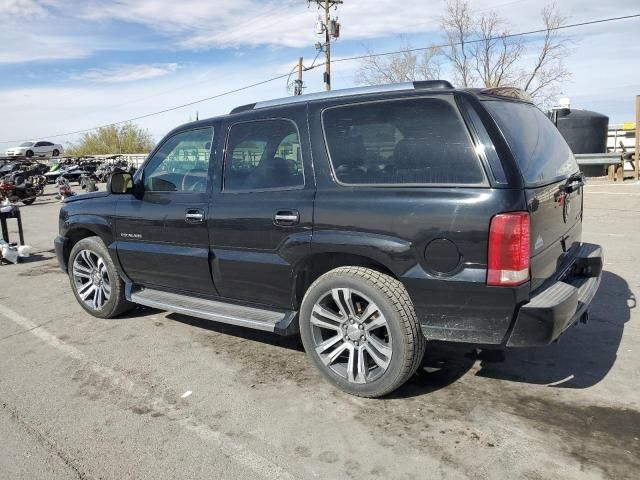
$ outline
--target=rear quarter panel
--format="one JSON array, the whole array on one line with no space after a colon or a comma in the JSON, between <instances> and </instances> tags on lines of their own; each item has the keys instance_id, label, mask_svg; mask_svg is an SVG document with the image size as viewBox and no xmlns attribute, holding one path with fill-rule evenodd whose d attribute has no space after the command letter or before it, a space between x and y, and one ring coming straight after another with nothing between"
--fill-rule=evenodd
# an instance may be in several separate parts
<instances>
[{"instance_id":1,"label":"rear quarter panel","mask_svg":"<svg viewBox=\"0 0 640 480\"><path fill-rule=\"evenodd\" d=\"M486 287L487 242L490 219L498 212L525 210L525 201L522 189L479 187L393 187L340 185L334 180L321 128L320 107L310 105L309 121L318 191L316 195L312 249L314 253L329 252L358 254L375 260L384 265L398 277L408 290L425 334L431 339L465 341L480 343L500 343L507 333L516 305L528 292L528 285L517 288ZM446 272L437 272L425 258L425 250L432 240L447 239L455 245L458 253L447 252L459 258L450 259L456 267Z\"/></svg>"}]
</instances>

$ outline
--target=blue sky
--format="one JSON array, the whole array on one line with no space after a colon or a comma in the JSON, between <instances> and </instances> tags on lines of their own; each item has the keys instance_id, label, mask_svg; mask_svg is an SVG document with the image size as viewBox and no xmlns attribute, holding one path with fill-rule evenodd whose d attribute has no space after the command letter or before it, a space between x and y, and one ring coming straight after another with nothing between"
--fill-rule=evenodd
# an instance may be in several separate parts
<instances>
[{"instance_id":1,"label":"blue sky","mask_svg":"<svg viewBox=\"0 0 640 480\"><path fill-rule=\"evenodd\" d=\"M316 9L304 0L241 0L227 1L205 0L83 0L0 0L0 150L10 146L3 141L41 138L134 117L226 91L289 71L301 55L309 65L314 56ZM562 93L571 98L573 107L591 109L610 115L612 122L634 120L634 96L640 93L640 78L637 74L638 44L640 18L596 26L576 28L564 32L574 43L566 62L574 76L562 86ZM335 58L375 51L393 50L408 42L415 47L443 41L437 20L445 2L420 0L347 0L336 12L342 24L341 39L332 46ZM195 117L197 111L200 118L225 113L236 105L287 95L284 79L211 101L139 121L158 141L168 130ZM540 11L546 3L536 0L471 0L475 10L497 10L515 32L541 28ZM599 18L640 13L640 6L628 1L563 0L559 5L571 24ZM333 88L354 86L359 63L346 61L333 67ZM307 93L323 89L320 68L306 73ZM538 37L527 38L528 53L521 59L525 64L537 46ZM52 138L62 143L75 140L76 135Z\"/></svg>"}]
</instances>

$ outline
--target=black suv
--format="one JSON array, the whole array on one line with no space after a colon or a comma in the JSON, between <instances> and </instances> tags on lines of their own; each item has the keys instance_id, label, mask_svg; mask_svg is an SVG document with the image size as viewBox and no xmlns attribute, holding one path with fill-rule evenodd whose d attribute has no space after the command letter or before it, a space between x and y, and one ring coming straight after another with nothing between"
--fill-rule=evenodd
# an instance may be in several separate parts
<instances>
[{"instance_id":1,"label":"black suv","mask_svg":"<svg viewBox=\"0 0 640 480\"><path fill-rule=\"evenodd\" d=\"M329 380L351 394L372 397L384 395L401 386L419 367L428 340L464 342L486 347L543 345L552 342L570 325L583 318L600 282L603 255L600 246L582 243L583 179L571 151L551 121L514 89L458 90L445 81L430 81L311 94L241 106L224 116L182 125L164 137L136 174L113 174L106 191L67 198L60 213L60 236L54 241L60 264L69 274L73 291L80 304L96 317L111 318L138 304L284 335L300 334L309 357Z\"/></svg>"}]
</instances>

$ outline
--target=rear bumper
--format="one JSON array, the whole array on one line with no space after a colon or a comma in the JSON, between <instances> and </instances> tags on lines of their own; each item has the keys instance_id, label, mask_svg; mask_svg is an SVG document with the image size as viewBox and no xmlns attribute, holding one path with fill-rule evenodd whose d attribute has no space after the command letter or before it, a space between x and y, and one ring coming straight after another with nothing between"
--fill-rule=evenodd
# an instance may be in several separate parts
<instances>
[{"instance_id":1,"label":"rear bumper","mask_svg":"<svg viewBox=\"0 0 640 480\"><path fill-rule=\"evenodd\" d=\"M68 268L64 253L69 239L63 236L57 236L54 240L54 246L57 259L60 266L64 272L67 272Z\"/></svg>"},{"instance_id":2,"label":"rear bumper","mask_svg":"<svg viewBox=\"0 0 640 480\"><path fill-rule=\"evenodd\" d=\"M554 341L570 326L580 319L586 312L599 286L603 267L603 252L600 246L592 244L583 244L576 256L576 260L565 274L544 287L532 296L529 302L520 307L506 345L510 347L536 346L545 345Z\"/></svg>"}]
</instances>

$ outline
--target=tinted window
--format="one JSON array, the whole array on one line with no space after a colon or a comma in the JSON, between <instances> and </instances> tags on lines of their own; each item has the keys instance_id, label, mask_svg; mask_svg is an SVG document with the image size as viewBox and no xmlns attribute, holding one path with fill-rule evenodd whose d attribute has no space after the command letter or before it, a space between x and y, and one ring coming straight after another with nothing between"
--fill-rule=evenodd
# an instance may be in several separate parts
<instances>
[{"instance_id":1,"label":"tinted window","mask_svg":"<svg viewBox=\"0 0 640 480\"><path fill-rule=\"evenodd\" d=\"M323 116L326 138L333 167L338 180L347 184L477 184L483 182L484 176L466 127L453 106L444 100L436 99L421 99L417 100L399 100L326 109Z\"/></svg>"},{"instance_id":2,"label":"tinted window","mask_svg":"<svg viewBox=\"0 0 640 480\"><path fill-rule=\"evenodd\" d=\"M279 119L239 123L231 127L226 152L224 189L228 191L246 190L244 191L271 189L292 188L304 185L299 137L295 125L289 121Z\"/></svg>"},{"instance_id":3,"label":"tinted window","mask_svg":"<svg viewBox=\"0 0 640 480\"><path fill-rule=\"evenodd\" d=\"M163 143L161 147L156 151L144 170L144 178L145 190L154 191L205 192L207 187L209 162L213 133L213 128L206 128L181 132L171 137Z\"/></svg>"},{"instance_id":4,"label":"tinted window","mask_svg":"<svg viewBox=\"0 0 640 480\"><path fill-rule=\"evenodd\" d=\"M558 130L542 111L530 104L516 102L498 101L485 101L484 104L492 115L502 132L518 164L526 184L531 185L541 185L565 178L578 170L578 166L568 145Z\"/></svg>"}]
</instances>

